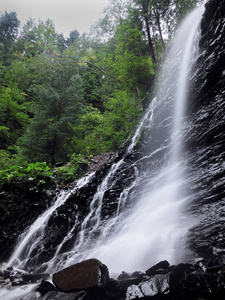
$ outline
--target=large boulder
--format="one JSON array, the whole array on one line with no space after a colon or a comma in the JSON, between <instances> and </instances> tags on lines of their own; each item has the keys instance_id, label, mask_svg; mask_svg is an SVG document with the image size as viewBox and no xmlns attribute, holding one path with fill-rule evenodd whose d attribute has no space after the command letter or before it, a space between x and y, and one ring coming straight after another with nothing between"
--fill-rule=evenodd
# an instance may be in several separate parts
<instances>
[{"instance_id":1,"label":"large boulder","mask_svg":"<svg viewBox=\"0 0 225 300\"><path fill-rule=\"evenodd\" d=\"M89 259L76 264L62 270L58 272L53 274L53 282L58 290L64 292L74 292L82 290L91 290L89 289L95 290L103 288L107 284L109 280L109 275L108 268L97 259Z\"/></svg>"}]
</instances>

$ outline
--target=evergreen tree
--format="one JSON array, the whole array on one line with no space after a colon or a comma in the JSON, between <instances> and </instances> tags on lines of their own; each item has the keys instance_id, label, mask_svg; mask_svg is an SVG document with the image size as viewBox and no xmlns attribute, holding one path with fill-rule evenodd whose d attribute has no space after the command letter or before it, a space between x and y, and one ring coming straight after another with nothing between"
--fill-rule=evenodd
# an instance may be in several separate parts
<instances>
[{"instance_id":1,"label":"evergreen tree","mask_svg":"<svg viewBox=\"0 0 225 300\"><path fill-rule=\"evenodd\" d=\"M16 12L13 12L9 13L5 12L5 15L1 14L0 17L0 59L3 63L4 64L9 64L8 60L12 52L12 47L15 40L17 36L20 23L18 19L17 18Z\"/></svg>"},{"instance_id":2,"label":"evergreen tree","mask_svg":"<svg viewBox=\"0 0 225 300\"><path fill-rule=\"evenodd\" d=\"M51 79L45 86L39 86L37 91L38 97L38 101L32 105L32 111L34 116L29 127L24 135L20 140L20 144L22 147L23 156L32 161L46 161L54 165L57 160L67 160L67 155L73 152L73 150L70 141L73 135L72 126L77 122L77 117L82 110L83 104L83 93L82 80L78 73L78 66L76 61L71 60L67 61L70 57L57 58L52 68L54 69Z\"/></svg>"},{"instance_id":3,"label":"evergreen tree","mask_svg":"<svg viewBox=\"0 0 225 300\"><path fill-rule=\"evenodd\" d=\"M70 32L69 37L66 42L67 45L69 46L78 41L78 40L80 36L79 32L76 30L74 30Z\"/></svg>"},{"instance_id":4,"label":"evergreen tree","mask_svg":"<svg viewBox=\"0 0 225 300\"><path fill-rule=\"evenodd\" d=\"M29 118L27 114L28 110L29 103L25 102L25 96L16 86L6 87L2 86L0 90L0 138L1 144L0 148L5 149L9 146L15 143L17 139L21 133L23 128L29 124Z\"/></svg>"}]
</instances>

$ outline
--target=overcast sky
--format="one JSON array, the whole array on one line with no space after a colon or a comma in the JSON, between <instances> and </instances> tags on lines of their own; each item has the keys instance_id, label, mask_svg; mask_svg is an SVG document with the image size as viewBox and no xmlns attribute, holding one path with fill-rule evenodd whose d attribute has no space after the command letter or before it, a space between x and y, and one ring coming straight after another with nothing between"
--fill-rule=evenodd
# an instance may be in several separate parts
<instances>
[{"instance_id":1,"label":"overcast sky","mask_svg":"<svg viewBox=\"0 0 225 300\"><path fill-rule=\"evenodd\" d=\"M48 18L54 22L57 33L63 33L65 37L68 37L70 32L76 29L81 33L88 32L91 26L102 16L101 13L103 8L108 2L108 0L0 0L0 12L4 14L6 10L8 13L16 10L18 19L22 22L22 26L30 17L35 19L38 22L39 19L45 22Z\"/></svg>"}]
</instances>

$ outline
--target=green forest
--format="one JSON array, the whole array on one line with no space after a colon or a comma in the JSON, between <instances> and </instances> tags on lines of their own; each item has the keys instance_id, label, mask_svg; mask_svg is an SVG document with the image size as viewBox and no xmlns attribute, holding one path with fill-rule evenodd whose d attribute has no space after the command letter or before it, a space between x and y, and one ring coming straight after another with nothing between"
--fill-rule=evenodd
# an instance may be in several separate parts
<instances>
[{"instance_id":1,"label":"green forest","mask_svg":"<svg viewBox=\"0 0 225 300\"><path fill-rule=\"evenodd\" d=\"M69 37L65 38L62 33L56 32L54 24L51 20L36 22L30 18L22 28L15 12L2 12L0 16L0 184L14 180L28 180L40 184L45 182L42 176L56 177L66 182L80 176L89 158L95 155L116 150L129 138L143 113L154 90L154 81L170 41L180 21L188 11L202 1L192 0L110 0L110 4L105 9L105 16L94 25L90 34L81 34L75 29L71 31ZM60 163L66 164L62 167L55 168Z\"/></svg>"}]
</instances>

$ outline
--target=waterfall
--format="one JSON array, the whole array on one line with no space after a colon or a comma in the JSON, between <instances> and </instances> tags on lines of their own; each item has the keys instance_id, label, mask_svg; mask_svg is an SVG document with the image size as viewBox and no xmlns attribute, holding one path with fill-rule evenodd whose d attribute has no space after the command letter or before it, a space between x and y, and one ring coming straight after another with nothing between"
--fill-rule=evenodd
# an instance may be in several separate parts
<instances>
[{"instance_id":1,"label":"waterfall","mask_svg":"<svg viewBox=\"0 0 225 300\"><path fill-rule=\"evenodd\" d=\"M114 272L138 270L144 271L147 265L151 265L165 258L172 263L180 262L187 254L185 247L185 237L191 222L185 219L181 213L189 199L189 195L184 194L186 185L185 176L185 169L188 163L182 155L182 136L188 87L189 72L197 54L197 42L196 35L203 10L202 6L191 13L180 27L166 60L164 68L160 76L160 82L155 97L152 101L136 132L128 149L128 153L133 149L143 127L148 127L150 133L154 130L157 114L164 116L156 121L166 123L163 128L168 127L166 139L160 141L159 147L148 153L143 153L141 160L154 160L157 153L164 152L165 158L161 167L156 169L156 173L147 180L139 194L134 194L129 198L138 198L129 216L125 217L124 212L121 208L127 200L127 195L135 185L139 185L143 178L141 172L136 168L134 181L120 194L117 213L104 227L100 236L91 246L85 245L85 258L96 257L102 261ZM77 261L75 256L69 254L65 267ZM106 180L112 175L113 170L109 174ZM79 250L75 244L74 251ZM100 187L101 192L107 190ZM118 163L123 165L123 159ZM95 214L91 209L90 213ZM152 172L148 168L147 172ZM114 233L110 234L113 229Z\"/></svg>"},{"instance_id":2,"label":"waterfall","mask_svg":"<svg viewBox=\"0 0 225 300\"><path fill-rule=\"evenodd\" d=\"M107 265L110 271L118 273L122 271L144 271L149 267L161 260L167 259L170 263L177 263L189 255L185 243L186 235L192 221L185 217L183 213L191 196L187 192L188 182L185 175L188 167L188 158L184 156L183 145L183 127L185 123L185 117L189 78L191 69L198 53L198 29L203 11L202 7L193 11L183 22L179 28L170 49L159 77L155 95L141 121L123 158L114 163L101 183L91 201L89 210L80 227L80 231L75 240L72 239L76 225L76 218L71 218L68 233L57 248L51 259L46 263L48 271L52 272L87 258L97 258ZM18 245L9 262L20 268L24 267L29 259L32 259L32 251L39 243L39 248L43 247L42 234L45 230L50 215L66 202L71 192L61 194L53 206L39 218L21 238ZM130 177L116 198L114 205L116 205L115 213L103 219L102 210L105 203L106 192L113 190L121 178L119 174L129 172ZM63 252L63 247L69 240L73 240L70 248ZM88 184L89 179L85 179L77 185L76 189ZM135 150L140 140L143 145L141 154ZM136 158L126 169L132 155Z\"/></svg>"}]
</instances>

